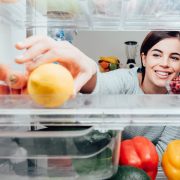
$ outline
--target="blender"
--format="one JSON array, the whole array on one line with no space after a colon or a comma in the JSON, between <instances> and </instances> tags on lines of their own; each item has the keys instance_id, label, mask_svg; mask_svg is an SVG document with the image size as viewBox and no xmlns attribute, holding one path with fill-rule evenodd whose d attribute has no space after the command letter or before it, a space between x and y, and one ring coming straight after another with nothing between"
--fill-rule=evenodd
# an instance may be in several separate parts
<instances>
[{"instance_id":1,"label":"blender","mask_svg":"<svg viewBox=\"0 0 180 180\"><path fill-rule=\"evenodd\" d=\"M135 41L126 41L125 43L126 47L125 45L125 50L127 58L127 60L126 67L129 68L134 68L136 64L135 60L137 51L138 43Z\"/></svg>"}]
</instances>

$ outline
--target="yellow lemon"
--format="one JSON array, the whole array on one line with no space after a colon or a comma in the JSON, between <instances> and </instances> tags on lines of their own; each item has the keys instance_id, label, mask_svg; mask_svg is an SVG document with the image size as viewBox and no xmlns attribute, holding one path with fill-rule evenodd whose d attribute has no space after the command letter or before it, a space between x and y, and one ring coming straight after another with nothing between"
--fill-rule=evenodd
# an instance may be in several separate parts
<instances>
[{"instance_id":1,"label":"yellow lemon","mask_svg":"<svg viewBox=\"0 0 180 180\"><path fill-rule=\"evenodd\" d=\"M30 74L28 82L28 92L36 103L45 107L49 107L51 108L60 106L64 104L70 97L73 93L74 85L73 78L69 71L64 67L62 65L50 63L51 64L46 64L42 65L37 68Z\"/></svg>"}]
</instances>

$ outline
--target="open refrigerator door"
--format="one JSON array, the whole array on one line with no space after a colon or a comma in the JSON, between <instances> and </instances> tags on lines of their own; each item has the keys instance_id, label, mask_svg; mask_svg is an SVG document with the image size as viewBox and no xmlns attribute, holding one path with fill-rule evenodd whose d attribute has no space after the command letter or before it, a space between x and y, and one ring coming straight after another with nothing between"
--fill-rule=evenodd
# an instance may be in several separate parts
<instances>
[{"instance_id":1,"label":"open refrigerator door","mask_svg":"<svg viewBox=\"0 0 180 180\"><path fill-rule=\"evenodd\" d=\"M145 95L79 95L74 99L68 101L62 106L58 108L45 108L35 103L29 95L0 95L0 143L2 148L0 148L0 177L6 179L49 179L90 179L97 180L107 179L111 177L117 172L119 160L122 131L128 126L180 126L180 114L179 110L180 104L180 99L178 95ZM0 20L2 23L0 27L2 32L0 36L2 40L7 39L11 40L3 51L0 58L3 59L7 58L12 60L17 54L17 52L8 50L13 48L12 44L18 41L17 37L21 39L34 35L54 35L58 29L69 30L86 30L90 31L101 30L109 31L144 30L175 30L180 28L180 1L169 0L165 3L161 0L93 0L20 0L13 4L9 3L4 3L0 4ZM160 166L157 179L166 179ZM11 61L2 63L9 64L19 70L19 66L12 65ZM24 66L20 70L25 71ZM17 33L21 34L16 37Z\"/></svg>"}]
</instances>

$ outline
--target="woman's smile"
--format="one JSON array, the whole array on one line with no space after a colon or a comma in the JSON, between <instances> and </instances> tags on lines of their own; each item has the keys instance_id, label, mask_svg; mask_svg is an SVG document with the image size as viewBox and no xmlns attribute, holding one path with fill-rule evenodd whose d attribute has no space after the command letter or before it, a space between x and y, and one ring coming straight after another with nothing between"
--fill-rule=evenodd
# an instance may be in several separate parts
<instances>
[{"instance_id":1,"label":"woman's smile","mask_svg":"<svg viewBox=\"0 0 180 180\"><path fill-rule=\"evenodd\" d=\"M169 79L169 78L172 73L173 72L160 70L155 70L155 73L158 78L163 79Z\"/></svg>"}]
</instances>

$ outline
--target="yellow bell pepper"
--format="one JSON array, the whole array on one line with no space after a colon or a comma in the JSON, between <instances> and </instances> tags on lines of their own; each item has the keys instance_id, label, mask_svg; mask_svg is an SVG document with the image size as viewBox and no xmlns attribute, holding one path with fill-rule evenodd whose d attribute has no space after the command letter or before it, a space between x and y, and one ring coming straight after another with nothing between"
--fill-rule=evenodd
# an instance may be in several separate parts
<instances>
[{"instance_id":1,"label":"yellow bell pepper","mask_svg":"<svg viewBox=\"0 0 180 180\"><path fill-rule=\"evenodd\" d=\"M162 167L166 176L167 176L168 180L180 180L180 140L174 140L170 142L167 147L163 155L162 160Z\"/></svg>"}]
</instances>

